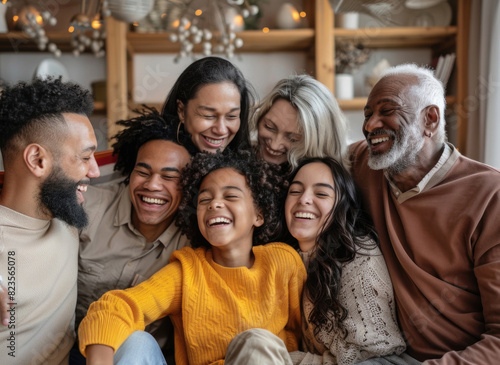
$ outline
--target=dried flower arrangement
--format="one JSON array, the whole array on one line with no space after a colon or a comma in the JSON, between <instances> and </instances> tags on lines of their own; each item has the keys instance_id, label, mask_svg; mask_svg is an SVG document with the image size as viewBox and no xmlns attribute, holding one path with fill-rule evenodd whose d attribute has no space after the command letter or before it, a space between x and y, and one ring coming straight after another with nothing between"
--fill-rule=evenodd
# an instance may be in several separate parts
<instances>
[{"instance_id":1,"label":"dried flower arrangement","mask_svg":"<svg viewBox=\"0 0 500 365\"><path fill-rule=\"evenodd\" d=\"M365 63L369 59L371 51L362 45L364 44L359 43L355 43L351 41L347 41L345 42L338 42L336 45L335 57L335 61L336 73L348 73L358 68Z\"/></svg>"}]
</instances>

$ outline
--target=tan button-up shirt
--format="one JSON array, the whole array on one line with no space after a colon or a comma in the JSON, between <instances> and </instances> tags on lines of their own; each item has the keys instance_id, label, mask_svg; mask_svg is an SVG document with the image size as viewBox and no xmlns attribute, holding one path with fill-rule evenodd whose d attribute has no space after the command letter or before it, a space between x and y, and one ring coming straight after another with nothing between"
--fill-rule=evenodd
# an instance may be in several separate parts
<instances>
[{"instance_id":1,"label":"tan button-up shirt","mask_svg":"<svg viewBox=\"0 0 500 365\"><path fill-rule=\"evenodd\" d=\"M145 238L133 225L131 216L132 208L128 187L123 184L115 184L109 186L89 187L85 195L84 207L89 217L89 225L80 232L79 266L78 279L78 299L76 313L76 321L77 327L85 315L91 303L99 299L101 295L110 290L127 288L138 284L146 280L168 263L171 253L176 250L188 245L187 239L173 223L161 234L155 242L148 243ZM154 335L162 346L166 340L163 330L158 329L159 323L155 323L147 330Z\"/></svg>"},{"instance_id":2,"label":"tan button-up shirt","mask_svg":"<svg viewBox=\"0 0 500 365\"><path fill-rule=\"evenodd\" d=\"M444 150L440 158L437 163L415 187L405 192L401 192L400 190L392 180L386 170L384 170L384 174L389 184L390 189L400 204L404 203L408 199L422 192L427 190L439 183L452 167L459 155L451 144L445 144Z\"/></svg>"}]
</instances>

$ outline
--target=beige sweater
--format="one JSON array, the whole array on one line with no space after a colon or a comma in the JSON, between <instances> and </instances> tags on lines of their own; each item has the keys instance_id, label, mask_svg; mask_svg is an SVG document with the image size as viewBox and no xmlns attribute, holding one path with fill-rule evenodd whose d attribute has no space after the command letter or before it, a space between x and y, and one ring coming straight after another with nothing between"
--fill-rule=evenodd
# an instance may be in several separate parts
<instances>
[{"instance_id":1,"label":"beige sweater","mask_svg":"<svg viewBox=\"0 0 500 365\"><path fill-rule=\"evenodd\" d=\"M77 232L59 220L40 220L19 213L0 205L0 273L3 279L3 285L9 289L15 304L10 314L10 323L8 327L0 326L0 364L5 365L14 364L18 365L47 364L53 365L67 364L69 352L74 342L74 314L77 292L76 284L77 274L78 241Z\"/></svg>"},{"instance_id":2,"label":"beige sweater","mask_svg":"<svg viewBox=\"0 0 500 365\"><path fill-rule=\"evenodd\" d=\"M346 339L339 331L328 332L321 329L317 337L313 335L314 327L306 321L312 309L312 303L303 294L303 349L309 353L291 353L294 364L308 365L325 364L331 365L338 364L346 365L356 363L370 358L402 353L405 349L405 344L397 322L392 284L381 251L377 248L369 251L360 250L353 261L343 264L339 295L340 302L347 311L347 317L343 323L348 332ZM301 253L304 263L308 265L310 253Z\"/></svg>"}]
</instances>

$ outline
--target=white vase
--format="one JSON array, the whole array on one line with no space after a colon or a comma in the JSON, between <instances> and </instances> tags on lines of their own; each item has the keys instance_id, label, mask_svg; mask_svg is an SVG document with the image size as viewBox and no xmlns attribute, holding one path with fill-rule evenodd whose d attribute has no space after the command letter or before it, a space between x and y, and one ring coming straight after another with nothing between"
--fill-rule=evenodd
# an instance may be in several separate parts
<instances>
[{"instance_id":1,"label":"white vase","mask_svg":"<svg viewBox=\"0 0 500 365\"><path fill-rule=\"evenodd\" d=\"M354 98L354 86L353 75L349 74L337 74L335 77L335 98L343 100L350 100Z\"/></svg>"},{"instance_id":2,"label":"white vase","mask_svg":"<svg viewBox=\"0 0 500 365\"><path fill-rule=\"evenodd\" d=\"M300 27L300 18L299 13L295 7L289 3L283 3L278 11L276 18L276 24L277 28L282 29L294 29Z\"/></svg>"},{"instance_id":3,"label":"white vase","mask_svg":"<svg viewBox=\"0 0 500 365\"><path fill-rule=\"evenodd\" d=\"M5 2L5 4L0 2L0 33L7 33L8 31L7 23L5 15L7 9L7 5Z\"/></svg>"},{"instance_id":4,"label":"white vase","mask_svg":"<svg viewBox=\"0 0 500 365\"><path fill-rule=\"evenodd\" d=\"M359 13L355 12L345 12L347 13L342 13L336 14L336 27L340 28L349 29L356 29L358 28L359 20Z\"/></svg>"},{"instance_id":5,"label":"white vase","mask_svg":"<svg viewBox=\"0 0 500 365\"><path fill-rule=\"evenodd\" d=\"M128 23L132 23L138 21L142 19L153 9L154 1L152 0L108 0L108 7L110 11L112 16L116 19Z\"/></svg>"}]
</instances>

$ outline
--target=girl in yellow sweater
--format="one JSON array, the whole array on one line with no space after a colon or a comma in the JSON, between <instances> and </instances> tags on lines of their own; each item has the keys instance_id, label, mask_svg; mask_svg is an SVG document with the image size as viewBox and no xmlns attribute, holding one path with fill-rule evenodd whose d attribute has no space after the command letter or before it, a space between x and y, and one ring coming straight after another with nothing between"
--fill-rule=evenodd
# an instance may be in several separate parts
<instances>
[{"instance_id":1,"label":"girl in yellow sweater","mask_svg":"<svg viewBox=\"0 0 500 365\"><path fill-rule=\"evenodd\" d=\"M217 154L199 153L183 174L183 201L179 207L177 223L192 242L192 248L187 247L173 253L170 263L145 282L133 288L108 292L91 305L79 328L80 350L87 358L87 364L113 364L113 354L125 340L130 341L152 321L169 315L175 327L175 356L177 365L190 364L223 364L228 345L235 336L248 329L261 328L269 331L283 341L288 351L297 350L300 337L300 302L302 287L306 277L305 269L299 255L288 245L277 243L264 244L275 231L278 221L278 200L281 181L266 162L256 159L247 151L233 152L228 150ZM138 357L137 363L146 364L145 357L151 356L151 351L131 346L122 347L133 350L114 356L129 362L132 356ZM157 364L165 362L160 353L152 361Z\"/></svg>"}]
</instances>

